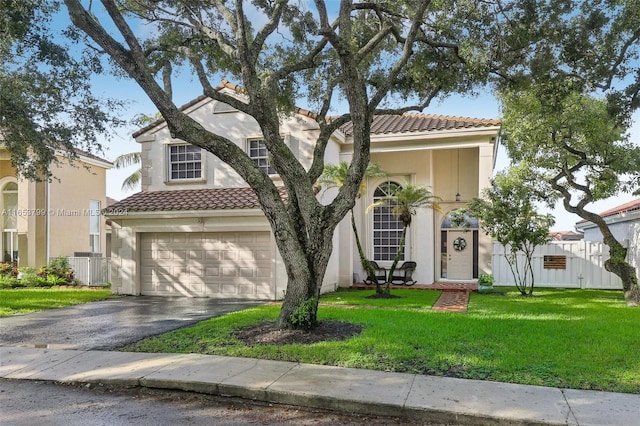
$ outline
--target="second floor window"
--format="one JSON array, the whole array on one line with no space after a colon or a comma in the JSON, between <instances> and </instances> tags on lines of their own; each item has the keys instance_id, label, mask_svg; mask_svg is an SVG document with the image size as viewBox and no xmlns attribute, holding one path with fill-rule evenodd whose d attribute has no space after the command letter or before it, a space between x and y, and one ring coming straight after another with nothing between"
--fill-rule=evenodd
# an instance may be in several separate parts
<instances>
[{"instance_id":1,"label":"second floor window","mask_svg":"<svg viewBox=\"0 0 640 426\"><path fill-rule=\"evenodd\" d=\"M202 165L201 148L193 145L171 145L169 148L169 174L170 180L177 180L202 179Z\"/></svg>"},{"instance_id":2,"label":"second floor window","mask_svg":"<svg viewBox=\"0 0 640 426\"><path fill-rule=\"evenodd\" d=\"M269 175L276 175L277 173L269 164L268 155L268 151L262 139L258 139L254 140L248 140L248 155L263 171Z\"/></svg>"}]
</instances>

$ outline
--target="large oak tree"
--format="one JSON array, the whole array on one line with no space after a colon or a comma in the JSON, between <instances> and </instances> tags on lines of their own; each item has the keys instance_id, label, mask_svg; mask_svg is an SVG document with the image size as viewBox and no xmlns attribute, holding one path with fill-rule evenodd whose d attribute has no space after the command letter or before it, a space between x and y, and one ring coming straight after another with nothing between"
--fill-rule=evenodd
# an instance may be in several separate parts
<instances>
[{"instance_id":1,"label":"large oak tree","mask_svg":"<svg viewBox=\"0 0 640 426\"><path fill-rule=\"evenodd\" d=\"M434 99L451 93L472 91L494 75L513 86L539 73L537 60L552 56L554 43L563 43L554 31L573 27L574 2L562 0L436 2L425 0L403 1L372 1L310 2L275 0L101 0L100 4L89 1L64 0L73 24L86 34L95 48L109 58L123 74L136 81L162 114L173 136L209 151L230 165L255 191L272 230L288 274L288 287L279 319L279 327L292 327L291 317L316 319L317 299L332 248L332 236L336 226L352 207L369 160L370 124L375 113L395 113L424 109ZM179 110L172 100L172 73L178 69L189 69L205 95L228 104L254 118L260 126L271 161L288 192L288 202L284 204L275 185L234 142L210 132ZM332 203L323 206L316 198L313 186L322 173L324 153L332 132L351 120L354 151L347 178ZM315 110L319 130L311 168L304 169L280 137L280 114L293 112L295 104L303 101ZM243 86L246 102L214 90L221 74ZM336 102L346 102L346 113L333 117ZM595 2L594 11L608 11L609 4ZM569 56L559 63L572 65L580 62Z\"/></svg>"},{"instance_id":2,"label":"large oak tree","mask_svg":"<svg viewBox=\"0 0 640 426\"><path fill-rule=\"evenodd\" d=\"M72 22L127 75L138 83L162 114L173 136L209 151L230 165L255 191L270 225L287 270L288 285L279 320L279 327L292 327L292 314L315 322L318 296L332 248L332 236L335 228L352 207L369 160L370 124L375 113L423 110L435 97L453 92L466 92L486 80L491 71L491 42L482 36L495 11L484 3L457 5L427 1L364 2L342 1L335 10L327 9L336 3L317 0L307 9L304 2L272 1L213 1L101 0L101 11L89 9L93 5L75 0L65 0ZM179 66L188 67L200 84L205 95L230 105L254 118L260 126L272 165L288 191L288 202L283 202L275 185L234 142L209 131L181 111L171 99L171 71ZM347 178L332 203L323 206L317 199L313 186L322 173L324 153L332 133L350 120L353 125L354 153ZM305 102L316 110L319 129L312 165L306 170L286 146L280 135L281 113L291 113L303 96ZM221 72L242 85L246 102L214 89ZM328 120L335 101L346 101L348 112ZM143 38L139 25L150 27Z\"/></svg>"}]
</instances>

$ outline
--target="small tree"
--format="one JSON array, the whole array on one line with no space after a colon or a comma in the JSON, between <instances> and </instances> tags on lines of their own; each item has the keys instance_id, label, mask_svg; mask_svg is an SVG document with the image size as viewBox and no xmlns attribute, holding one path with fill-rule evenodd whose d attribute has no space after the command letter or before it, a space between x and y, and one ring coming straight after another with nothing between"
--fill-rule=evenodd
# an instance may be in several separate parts
<instances>
[{"instance_id":1,"label":"small tree","mask_svg":"<svg viewBox=\"0 0 640 426\"><path fill-rule=\"evenodd\" d=\"M513 168L506 173L500 173L493 179L491 187L487 188L483 191L483 198L475 198L469 202L468 208L458 210L454 216L454 222L462 225L464 213L468 213L479 219L481 228L504 247L505 257L509 266L517 288L522 295L532 295L534 287L535 279L532 267L532 258L535 248L550 241L549 229L554 223L553 217L549 215L542 215L537 213L534 204L534 198L521 177L522 169ZM524 254L524 264L520 261Z\"/></svg>"},{"instance_id":2,"label":"small tree","mask_svg":"<svg viewBox=\"0 0 640 426\"><path fill-rule=\"evenodd\" d=\"M421 186L406 185L405 187L397 187L389 185L388 192L390 195L371 205L370 207L385 206L389 206L394 217L402 222L403 228L398 248L389 272L385 293L390 295L390 282L404 249L407 231L412 222L412 218L417 212L417 208L431 208L440 212L440 208L437 202L439 198L433 195L428 188Z\"/></svg>"},{"instance_id":3,"label":"small tree","mask_svg":"<svg viewBox=\"0 0 640 426\"><path fill-rule=\"evenodd\" d=\"M566 210L596 225L602 234L604 243L609 247L610 257L605 263L605 270L620 276L627 301L631 305L640 303L640 289L634 267L626 261L627 249L617 240L604 219L599 215L588 210L588 205L594 201L606 199L622 192L632 192L640 187L640 147L633 144L625 133L625 128L628 124L624 115L617 112L606 101L586 95L579 90L571 90L571 82L567 81L564 87L558 87L554 84L540 84L521 91L501 94L504 107L503 127L507 135L505 145L511 161L524 162L530 169L529 176L534 176L528 188L550 204L560 197Z\"/></svg>"},{"instance_id":4,"label":"small tree","mask_svg":"<svg viewBox=\"0 0 640 426\"><path fill-rule=\"evenodd\" d=\"M319 179L318 183L325 185L327 189L332 188L339 188L343 186L349 173L349 164L343 160L338 165L330 164L326 164L323 175ZM377 281L376 272L370 261L366 256L362 247L355 220L353 208L350 210L351 216L351 223L361 264L363 268L374 281L376 285L376 293L382 294L381 283ZM367 167L356 198L359 199L366 190L366 180L370 178L382 177L387 175L377 163L370 163Z\"/></svg>"}]
</instances>

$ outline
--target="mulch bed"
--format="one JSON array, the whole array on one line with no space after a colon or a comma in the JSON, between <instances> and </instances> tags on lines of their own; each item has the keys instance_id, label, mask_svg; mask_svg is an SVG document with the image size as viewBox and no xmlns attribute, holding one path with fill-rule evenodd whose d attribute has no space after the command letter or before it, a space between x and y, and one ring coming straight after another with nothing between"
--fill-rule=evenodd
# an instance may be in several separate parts
<instances>
[{"instance_id":1,"label":"mulch bed","mask_svg":"<svg viewBox=\"0 0 640 426\"><path fill-rule=\"evenodd\" d=\"M255 345L264 344L283 345L296 343L305 344L310 344L325 341L337 341L344 340L361 333L363 327L347 322L326 320L319 322L316 328L311 331L301 330L280 330L275 328L275 322L267 322L252 326L246 327L237 331L234 335L246 344L251 346Z\"/></svg>"}]
</instances>

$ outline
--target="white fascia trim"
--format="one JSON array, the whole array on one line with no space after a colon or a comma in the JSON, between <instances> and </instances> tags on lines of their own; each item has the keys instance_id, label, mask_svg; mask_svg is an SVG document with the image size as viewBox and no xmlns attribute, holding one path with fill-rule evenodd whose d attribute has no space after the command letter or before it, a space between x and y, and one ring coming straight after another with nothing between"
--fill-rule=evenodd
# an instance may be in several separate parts
<instances>
[{"instance_id":1,"label":"white fascia trim","mask_svg":"<svg viewBox=\"0 0 640 426\"><path fill-rule=\"evenodd\" d=\"M167 219L186 218L211 217L223 217L227 216L240 217L264 216L262 209L220 209L218 210L185 210L163 211L134 211L111 215L105 213L105 217L116 221L119 219Z\"/></svg>"},{"instance_id":2,"label":"white fascia trim","mask_svg":"<svg viewBox=\"0 0 640 426\"><path fill-rule=\"evenodd\" d=\"M56 150L55 153L58 156L70 161L81 161L86 164L104 168L105 169L111 169L114 167L112 163L105 160L104 161L86 156L80 153L76 152L77 158L75 160L69 157L66 152L60 150Z\"/></svg>"},{"instance_id":3,"label":"white fascia trim","mask_svg":"<svg viewBox=\"0 0 640 426\"><path fill-rule=\"evenodd\" d=\"M84 162L88 164L100 167L107 169L111 169L114 167L112 163L102 161L95 159L90 158L80 155L79 154L79 158Z\"/></svg>"},{"instance_id":4,"label":"white fascia trim","mask_svg":"<svg viewBox=\"0 0 640 426\"><path fill-rule=\"evenodd\" d=\"M461 137L466 137L471 135L476 136L496 136L501 128L500 126L493 126L491 127L484 127L480 129L476 128L467 128L451 130L444 130L420 132L391 133L379 134L375 134L371 136L371 142L387 142L400 140L407 141L436 139Z\"/></svg>"}]
</instances>

